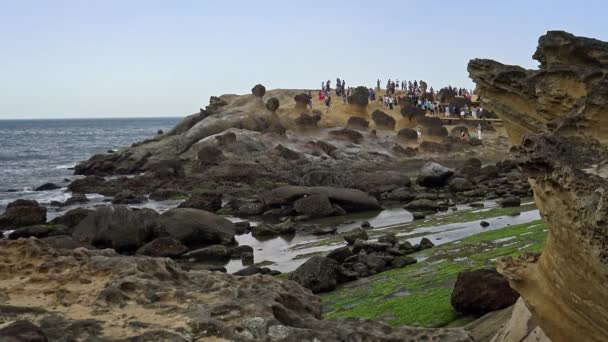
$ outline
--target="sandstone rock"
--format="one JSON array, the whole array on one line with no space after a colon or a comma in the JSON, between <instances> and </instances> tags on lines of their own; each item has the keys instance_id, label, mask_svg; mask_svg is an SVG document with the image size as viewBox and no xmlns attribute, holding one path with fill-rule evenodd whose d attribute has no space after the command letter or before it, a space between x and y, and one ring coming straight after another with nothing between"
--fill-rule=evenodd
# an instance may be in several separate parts
<instances>
[{"instance_id":1,"label":"sandstone rock","mask_svg":"<svg viewBox=\"0 0 608 342\"><path fill-rule=\"evenodd\" d=\"M269 111L274 112L279 108L280 104L279 100L275 97L271 97L273 98L268 99L266 103L266 107Z\"/></svg>"},{"instance_id":2,"label":"sandstone rock","mask_svg":"<svg viewBox=\"0 0 608 342\"><path fill-rule=\"evenodd\" d=\"M34 189L34 191L46 191L59 189L62 187L52 183L46 183Z\"/></svg>"},{"instance_id":3,"label":"sandstone rock","mask_svg":"<svg viewBox=\"0 0 608 342\"><path fill-rule=\"evenodd\" d=\"M375 110L372 114L372 119L374 123L377 128L382 129L394 130L396 122L394 118L391 116L379 110Z\"/></svg>"},{"instance_id":4,"label":"sandstone rock","mask_svg":"<svg viewBox=\"0 0 608 342\"><path fill-rule=\"evenodd\" d=\"M295 109L298 110L307 110L307 107L309 102L311 98L308 94L304 93L302 93L295 96L294 95L295 105Z\"/></svg>"},{"instance_id":5,"label":"sandstone rock","mask_svg":"<svg viewBox=\"0 0 608 342\"><path fill-rule=\"evenodd\" d=\"M45 207L39 205L37 201L31 200L18 199L8 204L4 213L0 217L0 229L16 228L21 227L45 223L46 221L46 213L47 211Z\"/></svg>"},{"instance_id":6,"label":"sandstone rock","mask_svg":"<svg viewBox=\"0 0 608 342\"><path fill-rule=\"evenodd\" d=\"M182 244L179 240L171 237L161 237L155 239L139 248L136 252L136 254L141 255L145 255L155 257L163 257L176 258L188 252L188 248Z\"/></svg>"},{"instance_id":7,"label":"sandstone rock","mask_svg":"<svg viewBox=\"0 0 608 342\"><path fill-rule=\"evenodd\" d=\"M480 270L467 271L459 273L452 294L451 301L452 305L458 312L480 316L486 313L508 307L514 304L520 296L510 287L508 281L495 270L487 269L478 269Z\"/></svg>"},{"instance_id":8,"label":"sandstone rock","mask_svg":"<svg viewBox=\"0 0 608 342\"><path fill-rule=\"evenodd\" d=\"M337 284L337 268L338 264L336 260L329 258L317 256L314 256L300 266L290 275L290 279L309 289L314 293L326 292L334 289Z\"/></svg>"},{"instance_id":9,"label":"sandstone rock","mask_svg":"<svg viewBox=\"0 0 608 342\"><path fill-rule=\"evenodd\" d=\"M365 230L361 228L355 228L348 232L344 233L343 238L344 236L344 240L350 245L354 245L357 240L368 240L368 236Z\"/></svg>"},{"instance_id":10,"label":"sandstone rock","mask_svg":"<svg viewBox=\"0 0 608 342\"><path fill-rule=\"evenodd\" d=\"M346 128L342 128L344 129L339 129L330 131L329 134L335 138L338 139L349 141L356 144L360 144L363 140L364 139L362 134L355 130L350 129Z\"/></svg>"},{"instance_id":11,"label":"sandstone rock","mask_svg":"<svg viewBox=\"0 0 608 342\"><path fill-rule=\"evenodd\" d=\"M266 89L263 85L259 84L256 84L252 89L252 94L256 97L261 98L265 95L266 91Z\"/></svg>"},{"instance_id":12,"label":"sandstone rock","mask_svg":"<svg viewBox=\"0 0 608 342\"><path fill-rule=\"evenodd\" d=\"M311 115L307 113L301 113L299 117L295 120L295 122L298 128L303 129L314 129L318 128L318 123L321 119L321 115L319 113Z\"/></svg>"},{"instance_id":13,"label":"sandstone rock","mask_svg":"<svg viewBox=\"0 0 608 342\"><path fill-rule=\"evenodd\" d=\"M364 118L356 116L353 116L348 119L346 127L350 129L368 129L369 127L369 121L368 121Z\"/></svg>"},{"instance_id":14,"label":"sandstone rock","mask_svg":"<svg viewBox=\"0 0 608 342\"><path fill-rule=\"evenodd\" d=\"M350 104L351 111L356 112L362 113L366 113L366 108L368 104L369 100L369 91L366 87L360 86L353 89L352 90L351 94L347 99L349 106Z\"/></svg>"},{"instance_id":15,"label":"sandstone rock","mask_svg":"<svg viewBox=\"0 0 608 342\"><path fill-rule=\"evenodd\" d=\"M427 187L440 187L446 185L448 180L452 176L454 172L450 169L443 166L435 162L427 162L422 168L417 178L417 184Z\"/></svg>"},{"instance_id":16,"label":"sandstone rock","mask_svg":"<svg viewBox=\"0 0 608 342\"><path fill-rule=\"evenodd\" d=\"M216 244L232 244L236 229L233 223L222 217L212 213L203 210L187 208L178 208L169 210L160 215L158 222L162 231L178 240L189 248L196 248Z\"/></svg>"},{"instance_id":17,"label":"sandstone rock","mask_svg":"<svg viewBox=\"0 0 608 342\"><path fill-rule=\"evenodd\" d=\"M177 208L190 208L204 210L210 212L216 212L222 208L222 194L215 192L193 192L187 200L181 203Z\"/></svg>"}]
</instances>

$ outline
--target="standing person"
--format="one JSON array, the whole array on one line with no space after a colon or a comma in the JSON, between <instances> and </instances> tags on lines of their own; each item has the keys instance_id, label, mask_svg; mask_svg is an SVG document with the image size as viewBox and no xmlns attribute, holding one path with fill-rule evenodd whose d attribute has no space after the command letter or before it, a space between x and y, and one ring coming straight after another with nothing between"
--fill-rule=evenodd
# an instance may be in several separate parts
<instances>
[{"instance_id":1,"label":"standing person","mask_svg":"<svg viewBox=\"0 0 608 342\"><path fill-rule=\"evenodd\" d=\"M325 97L326 113L329 113L330 111L331 100L331 96L329 94Z\"/></svg>"},{"instance_id":2,"label":"standing person","mask_svg":"<svg viewBox=\"0 0 608 342\"><path fill-rule=\"evenodd\" d=\"M483 107L479 107L479 112L478 110L479 118L479 119L483 119L483 111L484 113Z\"/></svg>"},{"instance_id":3,"label":"standing person","mask_svg":"<svg viewBox=\"0 0 608 342\"><path fill-rule=\"evenodd\" d=\"M322 82L321 92L322 90L324 93L325 89L325 82Z\"/></svg>"},{"instance_id":4,"label":"standing person","mask_svg":"<svg viewBox=\"0 0 608 342\"><path fill-rule=\"evenodd\" d=\"M417 128L417 132L418 140L420 141L422 136L422 132L420 127Z\"/></svg>"},{"instance_id":5,"label":"standing person","mask_svg":"<svg viewBox=\"0 0 608 342\"><path fill-rule=\"evenodd\" d=\"M465 133L464 129L461 129L460 139L463 140L465 140Z\"/></svg>"},{"instance_id":6,"label":"standing person","mask_svg":"<svg viewBox=\"0 0 608 342\"><path fill-rule=\"evenodd\" d=\"M390 95L388 100L389 104L389 109L392 110L393 110L393 105L394 101L392 96L391 98Z\"/></svg>"},{"instance_id":7,"label":"standing person","mask_svg":"<svg viewBox=\"0 0 608 342\"><path fill-rule=\"evenodd\" d=\"M346 92L342 91L342 98L343 104L345 104L346 106L347 100Z\"/></svg>"},{"instance_id":8,"label":"standing person","mask_svg":"<svg viewBox=\"0 0 608 342\"><path fill-rule=\"evenodd\" d=\"M310 111L314 110L313 109L313 99L309 91L309 97L308 106L310 107Z\"/></svg>"},{"instance_id":9,"label":"standing person","mask_svg":"<svg viewBox=\"0 0 608 342\"><path fill-rule=\"evenodd\" d=\"M482 140L482 126L480 122L477 127L477 131L478 139L481 140Z\"/></svg>"}]
</instances>

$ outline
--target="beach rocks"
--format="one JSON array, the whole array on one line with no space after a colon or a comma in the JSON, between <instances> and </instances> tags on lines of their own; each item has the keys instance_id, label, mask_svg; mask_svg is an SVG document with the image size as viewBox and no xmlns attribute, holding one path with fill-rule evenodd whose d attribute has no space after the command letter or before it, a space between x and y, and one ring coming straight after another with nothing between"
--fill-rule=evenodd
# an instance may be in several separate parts
<instances>
[{"instance_id":1,"label":"beach rocks","mask_svg":"<svg viewBox=\"0 0 608 342\"><path fill-rule=\"evenodd\" d=\"M435 162L427 162L422 168L417 178L417 184L427 187L441 187L446 185L449 179L454 173L454 171Z\"/></svg>"},{"instance_id":2,"label":"beach rocks","mask_svg":"<svg viewBox=\"0 0 608 342\"><path fill-rule=\"evenodd\" d=\"M46 215L47 211L45 207L39 205L37 201L31 200L18 199L8 204L4 213L0 217L0 229L16 228L45 223L46 221Z\"/></svg>"},{"instance_id":3,"label":"beach rocks","mask_svg":"<svg viewBox=\"0 0 608 342\"><path fill-rule=\"evenodd\" d=\"M62 187L53 183L46 183L34 189L34 191L46 191L59 189Z\"/></svg>"},{"instance_id":4,"label":"beach rocks","mask_svg":"<svg viewBox=\"0 0 608 342\"><path fill-rule=\"evenodd\" d=\"M329 258L336 260L339 264L343 263L346 259L352 256L353 256L353 252L352 252L350 247L346 246L338 248L337 248L329 252L326 257Z\"/></svg>"},{"instance_id":5,"label":"beach rocks","mask_svg":"<svg viewBox=\"0 0 608 342\"><path fill-rule=\"evenodd\" d=\"M191 251L186 253L181 256L183 259L187 259L192 261L205 262L226 262L230 260L233 252L233 250L223 245L213 245Z\"/></svg>"},{"instance_id":6,"label":"beach rocks","mask_svg":"<svg viewBox=\"0 0 608 342\"><path fill-rule=\"evenodd\" d=\"M303 176L300 181L300 185L308 187L322 186L342 188L349 188L354 186L354 182L352 178L349 174L337 172L321 171L311 171Z\"/></svg>"},{"instance_id":7,"label":"beach rocks","mask_svg":"<svg viewBox=\"0 0 608 342\"><path fill-rule=\"evenodd\" d=\"M75 227L85 218L94 211L90 209L79 208L75 208L66 212L66 213L53 219L48 223L55 225L59 224L65 226L71 233L71 229Z\"/></svg>"},{"instance_id":8,"label":"beach rocks","mask_svg":"<svg viewBox=\"0 0 608 342\"><path fill-rule=\"evenodd\" d=\"M462 192L471 190L475 188L475 186L468 180L464 178L453 178L449 183L449 187L450 191L455 192Z\"/></svg>"},{"instance_id":9,"label":"beach rocks","mask_svg":"<svg viewBox=\"0 0 608 342\"><path fill-rule=\"evenodd\" d=\"M142 209L134 210L124 206L108 206L97 208L79 223L74 229L72 235L75 240L82 242L89 243L98 248L112 248L120 253L125 252L134 252L141 246L152 238L157 227L157 221L158 215L154 210L148 209Z\"/></svg>"},{"instance_id":10,"label":"beach rocks","mask_svg":"<svg viewBox=\"0 0 608 342\"><path fill-rule=\"evenodd\" d=\"M157 201L172 200L185 198L188 194L183 191L172 189L157 189L150 193L149 198L151 200Z\"/></svg>"},{"instance_id":11,"label":"beach rocks","mask_svg":"<svg viewBox=\"0 0 608 342\"><path fill-rule=\"evenodd\" d=\"M141 255L145 255L155 257L163 257L176 258L188 252L188 248L185 246L178 240L172 237L161 237L155 239L139 248L136 252L136 254Z\"/></svg>"},{"instance_id":12,"label":"beach rocks","mask_svg":"<svg viewBox=\"0 0 608 342\"><path fill-rule=\"evenodd\" d=\"M256 226L252 227L252 236L258 239L262 240L279 236L291 235L295 234L295 224L290 221L286 221L279 224L274 225L268 224L260 224Z\"/></svg>"},{"instance_id":13,"label":"beach rocks","mask_svg":"<svg viewBox=\"0 0 608 342\"><path fill-rule=\"evenodd\" d=\"M350 231L346 232L343 236L344 240L350 245L354 245L357 240L368 240L368 236L365 230L361 228L355 228Z\"/></svg>"},{"instance_id":14,"label":"beach rocks","mask_svg":"<svg viewBox=\"0 0 608 342\"><path fill-rule=\"evenodd\" d=\"M494 269L478 269L480 270L467 271L459 273L452 294L451 303L455 310L463 314L470 314L480 316L489 312L505 308L514 304L520 296L510 287L508 281Z\"/></svg>"},{"instance_id":15,"label":"beach rocks","mask_svg":"<svg viewBox=\"0 0 608 342\"><path fill-rule=\"evenodd\" d=\"M281 144L279 144L274 148L273 152L278 156L287 160L299 160L303 158L302 154L286 147Z\"/></svg>"},{"instance_id":16,"label":"beach rocks","mask_svg":"<svg viewBox=\"0 0 608 342\"><path fill-rule=\"evenodd\" d=\"M290 280L295 281L304 287L309 289L314 293L326 292L334 289L337 284L337 272L338 262L334 259L318 256L314 256L297 268L290 276Z\"/></svg>"},{"instance_id":17,"label":"beach rocks","mask_svg":"<svg viewBox=\"0 0 608 342\"><path fill-rule=\"evenodd\" d=\"M251 90L252 94L256 97L258 98L262 98L265 94L266 93L266 89L263 85L259 84L256 84Z\"/></svg>"},{"instance_id":18,"label":"beach rocks","mask_svg":"<svg viewBox=\"0 0 608 342\"><path fill-rule=\"evenodd\" d=\"M407 210L416 212L417 211L437 211L440 207L435 201L427 199L418 199L406 204L404 208Z\"/></svg>"},{"instance_id":19,"label":"beach rocks","mask_svg":"<svg viewBox=\"0 0 608 342\"><path fill-rule=\"evenodd\" d=\"M190 195L190 197L179 205L178 208L190 208L204 210L210 212L216 212L222 208L222 194L215 192L195 192Z\"/></svg>"},{"instance_id":20,"label":"beach rocks","mask_svg":"<svg viewBox=\"0 0 608 342\"><path fill-rule=\"evenodd\" d=\"M0 330L0 340L7 342L47 342L49 341L47 337L41 329L37 326L28 321L24 320L20 320L12 323L6 326Z\"/></svg>"},{"instance_id":21,"label":"beach rocks","mask_svg":"<svg viewBox=\"0 0 608 342\"><path fill-rule=\"evenodd\" d=\"M96 249L95 247L88 243L75 240L72 236L68 235L59 235L55 236L49 236L41 239L43 242L56 249L62 249L73 250L77 248Z\"/></svg>"},{"instance_id":22,"label":"beach rocks","mask_svg":"<svg viewBox=\"0 0 608 342\"><path fill-rule=\"evenodd\" d=\"M298 199L307 195L320 194L328 197L332 204L337 204L348 212L364 211L369 210L376 210L381 208L376 199L359 190L344 188L320 187L284 186L264 193L259 196L260 200L264 203L266 207L274 207L293 203Z\"/></svg>"},{"instance_id":23,"label":"beach rocks","mask_svg":"<svg viewBox=\"0 0 608 342\"><path fill-rule=\"evenodd\" d=\"M359 189L374 195L377 195L395 190L399 188L405 188L410 187L412 182L409 177L401 173L392 171L376 171L374 172L365 172L357 173L353 178L357 180L355 186Z\"/></svg>"},{"instance_id":24,"label":"beach rocks","mask_svg":"<svg viewBox=\"0 0 608 342\"><path fill-rule=\"evenodd\" d=\"M63 226L36 225L34 226L22 227L15 230L8 235L8 238L15 240L21 238L27 238L31 237L42 238L52 235L63 235L67 233Z\"/></svg>"},{"instance_id":25,"label":"beach rocks","mask_svg":"<svg viewBox=\"0 0 608 342\"><path fill-rule=\"evenodd\" d=\"M520 198L512 196L504 198L501 200L499 202L502 207L517 207L521 205L521 202Z\"/></svg>"},{"instance_id":26,"label":"beach rocks","mask_svg":"<svg viewBox=\"0 0 608 342\"><path fill-rule=\"evenodd\" d=\"M372 114L372 119L374 122L376 127L380 129L383 129L394 130L396 122L394 118L391 116L379 110L375 110Z\"/></svg>"},{"instance_id":27,"label":"beach rocks","mask_svg":"<svg viewBox=\"0 0 608 342\"><path fill-rule=\"evenodd\" d=\"M401 141L412 143L417 141L418 139L418 134L416 130L412 128L403 128L398 131L397 135L398 139L403 140Z\"/></svg>"},{"instance_id":28,"label":"beach rocks","mask_svg":"<svg viewBox=\"0 0 608 342\"><path fill-rule=\"evenodd\" d=\"M300 214L307 215L313 217L324 217L332 215L335 211L328 197L324 194L312 194L307 196L306 196L299 199L294 202L294 209Z\"/></svg>"},{"instance_id":29,"label":"beach rocks","mask_svg":"<svg viewBox=\"0 0 608 342\"><path fill-rule=\"evenodd\" d=\"M226 245L234 243L234 238L236 229L233 223L226 219L218 215L203 210L187 208L177 208L166 211L160 216L158 222L162 232L178 240L189 248L197 248L215 244L222 244Z\"/></svg>"}]
</instances>

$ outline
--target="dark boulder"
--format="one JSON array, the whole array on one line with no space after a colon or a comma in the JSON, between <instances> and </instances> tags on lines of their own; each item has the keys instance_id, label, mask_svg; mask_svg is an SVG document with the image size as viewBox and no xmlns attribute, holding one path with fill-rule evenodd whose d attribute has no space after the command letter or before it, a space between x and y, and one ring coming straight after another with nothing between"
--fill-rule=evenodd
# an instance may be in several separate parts
<instances>
[{"instance_id":1,"label":"dark boulder","mask_svg":"<svg viewBox=\"0 0 608 342\"><path fill-rule=\"evenodd\" d=\"M338 264L342 264L346 259L352 256L353 256L353 254L351 250L348 246L344 246L333 250L328 253L326 257L329 258L336 260Z\"/></svg>"},{"instance_id":2,"label":"dark boulder","mask_svg":"<svg viewBox=\"0 0 608 342\"><path fill-rule=\"evenodd\" d=\"M337 274L338 262L334 259L318 256L314 256L300 266L290 275L290 279L309 289L314 293L326 292L334 289L337 284Z\"/></svg>"},{"instance_id":3,"label":"dark boulder","mask_svg":"<svg viewBox=\"0 0 608 342\"><path fill-rule=\"evenodd\" d=\"M367 87L359 86L351 90L351 95L347 99L348 103L351 107L352 110L360 112L364 112L369 102L369 91Z\"/></svg>"},{"instance_id":4,"label":"dark boulder","mask_svg":"<svg viewBox=\"0 0 608 342\"><path fill-rule=\"evenodd\" d=\"M493 269L478 269L480 270L467 271L459 273L451 297L451 303L455 310L464 314L470 314L480 316L489 312L505 308L514 304L520 295L512 289L506 279Z\"/></svg>"},{"instance_id":5,"label":"dark boulder","mask_svg":"<svg viewBox=\"0 0 608 342\"><path fill-rule=\"evenodd\" d=\"M178 240L172 237L161 237L155 239L139 248L136 252L136 254L141 255L145 255L155 257L163 257L176 258L188 252L188 248L185 246Z\"/></svg>"},{"instance_id":6,"label":"dark boulder","mask_svg":"<svg viewBox=\"0 0 608 342\"><path fill-rule=\"evenodd\" d=\"M480 221L480 226L484 228L489 227L490 225L490 223L486 221Z\"/></svg>"},{"instance_id":7,"label":"dark boulder","mask_svg":"<svg viewBox=\"0 0 608 342\"><path fill-rule=\"evenodd\" d=\"M356 228L344 233L343 237L346 242L350 245L354 245L357 240L368 240L368 236L365 230L361 228Z\"/></svg>"},{"instance_id":8,"label":"dark boulder","mask_svg":"<svg viewBox=\"0 0 608 342\"><path fill-rule=\"evenodd\" d=\"M499 201L501 207L517 207L521 205L521 201L520 198L512 196L510 197L506 197Z\"/></svg>"},{"instance_id":9,"label":"dark boulder","mask_svg":"<svg viewBox=\"0 0 608 342\"><path fill-rule=\"evenodd\" d=\"M191 194L189 198L178 206L180 208L190 208L204 210L210 212L216 212L222 208L222 194L217 192L196 192Z\"/></svg>"},{"instance_id":10,"label":"dark boulder","mask_svg":"<svg viewBox=\"0 0 608 342\"><path fill-rule=\"evenodd\" d=\"M181 199L185 198L188 195L184 192L179 190L171 189L157 189L150 193L149 197L151 200L158 201L170 200Z\"/></svg>"},{"instance_id":11,"label":"dark boulder","mask_svg":"<svg viewBox=\"0 0 608 342\"><path fill-rule=\"evenodd\" d=\"M317 113L313 113L312 115L307 113L301 113L299 117L295 120L296 125L301 129L314 129L318 127L318 123L321 119L321 115Z\"/></svg>"},{"instance_id":12,"label":"dark boulder","mask_svg":"<svg viewBox=\"0 0 608 342\"><path fill-rule=\"evenodd\" d=\"M396 123L395 119L391 116L379 110L375 110L372 114L372 119L374 122L376 127L380 129L383 129L394 130Z\"/></svg>"},{"instance_id":13,"label":"dark boulder","mask_svg":"<svg viewBox=\"0 0 608 342\"><path fill-rule=\"evenodd\" d=\"M378 242L381 243L387 243L391 245L397 245L399 241L395 234L393 233L388 233L378 238Z\"/></svg>"},{"instance_id":14,"label":"dark boulder","mask_svg":"<svg viewBox=\"0 0 608 342\"><path fill-rule=\"evenodd\" d=\"M328 197L333 204L339 205L348 212L352 212L382 209L377 200L361 190L345 188L323 187L284 186L283 186L259 195L260 200L267 206L271 206L290 205L296 200L306 195L318 194L322 194Z\"/></svg>"},{"instance_id":15,"label":"dark boulder","mask_svg":"<svg viewBox=\"0 0 608 342\"><path fill-rule=\"evenodd\" d=\"M430 239L426 238L422 238L419 245L420 247L420 249L427 249L431 248L435 246L434 243L431 242Z\"/></svg>"},{"instance_id":16,"label":"dark boulder","mask_svg":"<svg viewBox=\"0 0 608 342\"><path fill-rule=\"evenodd\" d=\"M476 187L470 182L470 181L464 178L453 178L449 183L449 187L450 191L455 192L462 192L472 190Z\"/></svg>"},{"instance_id":17,"label":"dark boulder","mask_svg":"<svg viewBox=\"0 0 608 342\"><path fill-rule=\"evenodd\" d=\"M334 209L329 199L326 195L322 194L311 194L313 195L306 196L299 199L294 202L294 209L300 214L307 215L311 217L323 217L330 216L334 213Z\"/></svg>"},{"instance_id":18,"label":"dark boulder","mask_svg":"<svg viewBox=\"0 0 608 342\"><path fill-rule=\"evenodd\" d=\"M49 342L48 338L40 328L28 321L20 320L21 321L16 321L8 325L0 330L0 341L7 342Z\"/></svg>"},{"instance_id":19,"label":"dark boulder","mask_svg":"<svg viewBox=\"0 0 608 342\"><path fill-rule=\"evenodd\" d=\"M34 226L22 227L15 230L8 235L8 238L14 240L21 238L35 237L39 239L49 236L56 235L63 235L67 234L65 227L61 226L39 225Z\"/></svg>"},{"instance_id":20,"label":"dark boulder","mask_svg":"<svg viewBox=\"0 0 608 342\"><path fill-rule=\"evenodd\" d=\"M47 210L45 207L39 205L37 201L31 200L18 199L8 204L4 213L0 217L0 229L17 228L45 223Z\"/></svg>"},{"instance_id":21,"label":"dark boulder","mask_svg":"<svg viewBox=\"0 0 608 342\"><path fill-rule=\"evenodd\" d=\"M62 187L53 183L46 183L34 189L34 191L46 191L59 189Z\"/></svg>"},{"instance_id":22,"label":"dark boulder","mask_svg":"<svg viewBox=\"0 0 608 342\"><path fill-rule=\"evenodd\" d=\"M233 223L221 216L203 210L188 208L176 208L165 212L160 216L158 221L162 231L170 236L175 238L190 248L196 248L216 244L233 244L236 229Z\"/></svg>"},{"instance_id":23,"label":"dark boulder","mask_svg":"<svg viewBox=\"0 0 608 342\"><path fill-rule=\"evenodd\" d=\"M454 171L435 162L427 162L422 168L417 178L417 183L422 186L429 187L441 187L446 185L449 179L454 173Z\"/></svg>"},{"instance_id":24,"label":"dark boulder","mask_svg":"<svg viewBox=\"0 0 608 342\"><path fill-rule=\"evenodd\" d=\"M255 97L261 98L265 95L266 91L266 89L263 85L259 84L257 84L251 89L252 93Z\"/></svg>"},{"instance_id":25,"label":"dark boulder","mask_svg":"<svg viewBox=\"0 0 608 342\"><path fill-rule=\"evenodd\" d=\"M89 200L85 194L79 193L75 193L63 203L60 205L64 207L79 204L81 204L89 202Z\"/></svg>"},{"instance_id":26,"label":"dark boulder","mask_svg":"<svg viewBox=\"0 0 608 342\"><path fill-rule=\"evenodd\" d=\"M295 234L295 224L289 220L276 225L264 224L260 224L256 226L252 227L252 236L257 239L265 239L272 238L278 236L282 236L291 235Z\"/></svg>"},{"instance_id":27,"label":"dark boulder","mask_svg":"<svg viewBox=\"0 0 608 342\"><path fill-rule=\"evenodd\" d=\"M75 227L90 214L94 211L90 209L79 208L75 208L66 212L64 215L55 218L48 223L55 225L59 224L67 227L68 231Z\"/></svg>"},{"instance_id":28,"label":"dark boulder","mask_svg":"<svg viewBox=\"0 0 608 342\"><path fill-rule=\"evenodd\" d=\"M233 252L232 249L223 245L212 245L210 246L190 251L182 255L181 258L186 259L193 260L201 262L228 262L231 258Z\"/></svg>"},{"instance_id":29,"label":"dark boulder","mask_svg":"<svg viewBox=\"0 0 608 342\"><path fill-rule=\"evenodd\" d=\"M358 173L353 177L356 179L355 186L356 188L374 195L378 195L382 193L389 192L401 188L411 186L411 181L409 177L401 173L393 171L376 171L374 172Z\"/></svg>"},{"instance_id":30,"label":"dark boulder","mask_svg":"<svg viewBox=\"0 0 608 342\"><path fill-rule=\"evenodd\" d=\"M234 275L241 276L252 276L258 274L269 274L272 272L269 268L265 267L255 266L257 265L251 265L234 273Z\"/></svg>"},{"instance_id":31,"label":"dark boulder","mask_svg":"<svg viewBox=\"0 0 608 342\"><path fill-rule=\"evenodd\" d=\"M435 201L427 199L417 199L405 205L404 209L411 211L437 211L440 207Z\"/></svg>"},{"instance_id":32,"label":"dark boulder","mask_svg":"<svg viewBox=\"0 0 608 342\"><path fill-rule=\"evenodd\" d=\"M403 128L398 131L397 136L399 139L405 142L410 142L408 143L416 142L418 139L418 134L416 130L412 128Z\"/></svg>"},{"instance_id":33,"label":"dark boulder","mask_svg":"<svg viewBox=\"0 0 608 342\"><path fill-rule=\"evenodd\" d=\"M279 108L280 104L279 100L275 97L273 97L269 99L268 100L266 103L266 107L269 111L274 112Z\"/></svg>"},{"instance_id":34,"label":"dark boulder","mask_svg":"<svg viewBox=\"0 0 608 342\"><path fill-rule=\"evenodd\" d=\"M157 228L157 223L158 215L153 209L131 209L125 206L107 206L97 208L78 224L74 229L72 236L77 241L89 243L98 248L114 248L118 253L127 252L133 252L152 238Z\"/></svg>"},{"instance_id":35,"label":"dark boulder","mask_svg":"<svg viewBox=\"0 0 608 342\"><path fill-rule=\"evenodd\" d=\"M295 96L294 97L295 105L295 109L298 110L306 110L308 105L311 98L308 94L304 93L302 93Z\"/></svg>"},{"instance_id":36,"label":"dark boulder","mask_svg":"<svg viewBox=\"0 0 608 342\"><path fill-rule=\"evenodd\" d=\"M369 127L369 122L364 118L357 116L353 116L348 119L346 127L352 129L368 129Z\"/></svg>"}]
</instances>

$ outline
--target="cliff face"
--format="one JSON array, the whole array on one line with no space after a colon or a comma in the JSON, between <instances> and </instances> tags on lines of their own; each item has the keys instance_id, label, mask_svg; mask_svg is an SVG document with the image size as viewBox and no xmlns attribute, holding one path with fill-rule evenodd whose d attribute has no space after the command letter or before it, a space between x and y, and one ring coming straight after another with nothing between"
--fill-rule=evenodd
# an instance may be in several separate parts
<instances>
[{"instance_id":1,"label":"cliff face","mask_svg":"<svg viewBox=\"0 0 608 342\"><path fill-rule=\"evenodd\" d=\"M520 164L529 174L537 205L548 223L549 231L546 247L542 255L526 255L516 258L503 258L498 261L498 270L509 279L511 286L519 292L539 325L552 341L608 341L608 292L605 284L608 279L608 172L606 168L608 153L608 43L576 36L563 32L549 32L539 39L539 46L534 56L540 63L539 70L529 70L488 60L472 60L468 67L470 76L477 84L477 92L484 106L502 117L512 142L520 144L516 149Z\"/></svg>"}]
</instances>

